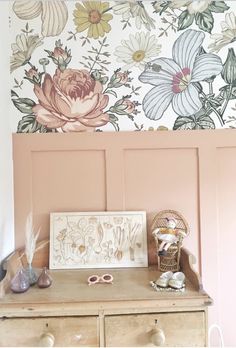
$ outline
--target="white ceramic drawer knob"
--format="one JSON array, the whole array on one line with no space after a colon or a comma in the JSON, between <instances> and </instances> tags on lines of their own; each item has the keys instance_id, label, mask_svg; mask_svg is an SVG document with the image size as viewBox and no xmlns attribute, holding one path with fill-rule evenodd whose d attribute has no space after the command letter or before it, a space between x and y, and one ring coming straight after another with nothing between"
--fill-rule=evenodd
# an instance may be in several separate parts
<instances>
[{"instance_id":1,"label":"white ceramic drawer knob","mask_svg":"<svg viewBox=\"0 0 236 348\"><path fill-rule=\"evenodd\" d=\"M45 333L41 335L39 343L39 347L53 347L54 345L55 340L54 336L50 333Z\"/></svg>"},{"instance_id":2,"label":"white ceramic drawer knob","mask_svg":"<svg viewBox=\"0 0 236 348\"><path fill-rule=\"evenodd\" d=\"M160 346L164 345L165 341L165 335L163 330L157 327L155 327L151 332L151 340L152 344L156 346Z\"/></svg>"}]
</instances>

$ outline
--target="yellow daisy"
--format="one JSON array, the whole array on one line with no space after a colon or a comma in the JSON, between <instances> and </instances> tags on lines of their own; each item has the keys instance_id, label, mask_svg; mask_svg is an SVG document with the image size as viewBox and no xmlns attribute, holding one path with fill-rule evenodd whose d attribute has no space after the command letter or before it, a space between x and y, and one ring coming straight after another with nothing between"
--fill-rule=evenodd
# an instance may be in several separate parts
<instances>
[{"instance_id":1,"label":"yellow daisy","mask_svg":"<svg viewBox=\"0 0 236 348\"><path fill-rule=\"evenodd\" d=\"M106 12L109 10L109 2L93 1L83 1L83 5L79 3L76 4L76 8L74 11L74 22L76 26L77 32L82 32L88 29L87 36L90 38L98 39L99 37L103 37L106 33L110 32L111 28L110 24L108 22L114 17L110 14Z\"/></svg>"}]
</instances>

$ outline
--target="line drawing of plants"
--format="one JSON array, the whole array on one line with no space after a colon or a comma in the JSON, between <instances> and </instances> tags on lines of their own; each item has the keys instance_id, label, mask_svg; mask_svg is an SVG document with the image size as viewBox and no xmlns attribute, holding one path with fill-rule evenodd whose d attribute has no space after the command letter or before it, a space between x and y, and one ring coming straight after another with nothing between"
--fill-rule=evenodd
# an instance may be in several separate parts
<instances>
[{"instance_id":1,"label":"line drawing of plants","mask_svg":"<svg viewBox=\"0 0 236 348\"><path fill-rule=\"evenodd\" d=\"M129 245L129 249L130 259L131 261L135 261L135 250L138 233L141 227L141 224L139 223L135 223L133 226L131 219L127 219L126 225L127 231L128 229L127 237Z\"/></svg>"},{"instance_id":2,"label":"line drawing of plants","mask_svg":"<svg viewBox=\"0 0 236 348\"><path fill-rule=\"evenodd\" d=\"M114 243L115 249L114 255L116 258L116 259L120 261L122 259L123 255L123 248L125 240L125 231L121 226L117 226L114 230L113 228Z\"/></svg>"},{"instance_id":3,"label":"line drawing of plants","mask_svg":"<svg viewBox=\"0 0 236 348\"><path fill-rule=\"evenodd\" d=\"M108 241L102 244L103 248L104 256L104 261L108 263L112 262L111 261L111 259L113 255L113 248L112 246L113 244L111 240L108 240Z\"/></svg>"},{"instance_id":4,"label":"line drawing of plants","mask_svg":"<svg viewBox=\"0 0 236 348\"><path fill-rule=\"evenodd\" d=\"M95 245L95 249L94 249L97 254L100 254L102 250L101 244L103 240L104 236L104 231L102 226L101 223L99 223L96 230L98 238L98 241L96 247Z\"/></svg>"},{"instance_id":5,"label":"line drawing of plants","mask_svg":"<svg viewBox=\"0 0 236 348\"><path fill-rule=\"evenodd\" d=\"M55 269L66 268L87 268L91 267L96 268L119 267L142 267L147 265L147 248L144 234L146 221L144 212L131 213L127 212L118 214L115 217L111 212L105 213L98 213L86 214L80 213L63 213L58 217L58 213L52 213L52 217L50 217L50 267Z\"/></svg>"}]
</instances>

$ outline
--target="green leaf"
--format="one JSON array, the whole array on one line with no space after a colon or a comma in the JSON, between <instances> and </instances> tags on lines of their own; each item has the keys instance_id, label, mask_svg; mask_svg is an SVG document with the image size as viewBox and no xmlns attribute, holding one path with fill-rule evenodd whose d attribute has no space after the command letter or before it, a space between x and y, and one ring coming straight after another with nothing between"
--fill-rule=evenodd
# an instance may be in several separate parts
<instances>
[{"instance_id":1,"label":"green leaf","mask_svg":"<svg viewBox=\"0 0 236 348\"><path fill-rule=\"evenodd\" d=\"M38 131L41 127L41 124L38 123L34 115L32 114L30 114L25 116L19 121L17 129L17 133L34 133Z\"/></svg>"},{"instance_id":2,"label":"green leaf","mask_svg":"<svg viewBox=\"0 0 236 348\"><path fill-rule=\"evenodd\" d=\"M200 112L195 115L188 117L183 117L181 116L176 119L173 129L176 130L188 130L207 129L215 129L215 125L213 120L212 120L210 116L206 115L204 111L202 109Z\"/></svg>"},{"instance_id":3,"label":"green leaf","mask_svg":"<svg viewBox=\"0 0 236 348\"><path fill-rule=\"evenodd\" d=\"M56 133L58 132L57 129L52 129L48 128L43 125L40 126L40 124L38 129L39 133Z\"/></svg>"},{"instance_id":4,"label":"green leaf","mask_svg":"<svg viewBox=\"0 0 236 348\"><path fill-rule=\"evenodd\" d=\"M182 30L188 28L193 22L194 18L194 14L191 14L187 11L189 10L186 10L182 12L178 19L178 30Z\"/></svg>"},{"instance_id":5,"label":"green leaf","mask_svg":"<svg viewBox=\"0 0 236 348\"><path fill-rule=\"evenodd\" d=\"M162 2L160 6L162 7L162 8L159 14L161 16L163 12L165 12L168 8L171 3L171 1L163 1L163 4Z\"/></svg>"},{"instance_id":6,"label":"green leaf","mask_svg":"<svg viewBox=\"0 0 236 348\"><path fill-rule=\"evenodd\" d=\"M117 93L115 91L108 89L105 93L111 94L115 96L117 99Z\"/></svg>"},{"instance_id":7,"label":"green leaf","mask_svg":"<svg viewBox=\"0 0 236 348\"><path fill-rule=\"evenodd\" d=\"M12 99L12 101L15 106L20 112L25 113L32 113L32 108L37 104L34 101L28 98L19 98L17 99Z\"/></svg>"},{"instance_id":8,"label":"green leaf","mask_svg":"<svg viewBox=\"0 0 236 348\"><path fill-rule=\"evenodd\" d=\"M113 114L109 114L109 120L113 122L117 122L118 121L118 117L117 117Z\"/></svg>"},{"instance_id":9,"label":"green leaf","mask_svg":"<svg viewBox=\"0 0 236 348\"><path fill-rule=\"evenodd\" d=\"M107 83L108 81L108 77L104 76L105 77L100 78L100 80L99 80L103 85Z\"/></svg>"},{"instance_id":10,"label":"green leaf","mask_svg":"<svg viewBox=\"0 0 236 348\"><path fill-rule=\"evenodd\" d=\"M211 12L208 10L205 11L201 13L197 13L195 16L195 19L196 23L199 28L200 29L206 32L211 33L214 23L214 19Z\"/></svg>"},{"instance_id":11,"label":"green leaf","mask_svg":"<svg viewBox=\"0 0 236 348\"><path fill-rule=\"evenodd\" d=\"M13 90L11 90L11 95L12 99L14 97L19 97L17 93Z\"/></svg>"},{"instance_id":12,"label":"green leaf","mask_svg":"<svg viewBox=\"0 0 236 348\"><path fill-rule=\"evenodd\" d=\"M226 86L220 88L220 94L222 98L227 99L228 97L228 95L230 91L230 85L226 85ZM230 97L229 96L229 100L233 100L236 99L236 86L233 86Z\"/></svg>"},{"instance_id":13,"label":"green leaf","mask_svg":"<svg viewBox=\"0 0 236 348\"><path fill-rule=\"evenodd\" d=\"M208 7L208 11L209 10L216 13L222 13L230 8L230 7L226 5L225 1L212 1Z\"/></svg>"}]
</instances>

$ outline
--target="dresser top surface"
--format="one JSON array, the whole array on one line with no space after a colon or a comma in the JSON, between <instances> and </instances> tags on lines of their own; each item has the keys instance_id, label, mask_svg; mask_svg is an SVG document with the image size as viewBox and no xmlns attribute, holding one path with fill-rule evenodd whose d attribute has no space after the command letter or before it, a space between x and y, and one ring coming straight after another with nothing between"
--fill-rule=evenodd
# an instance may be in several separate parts
<instances>
[{"instance_id":1,"label":"dresser top surface","mask_svg":"<svg viewBox=\"0 0 236 348\"><path fill-rule=\"evenodd\" d=\"M50 274L53 280L51 287L43 289L39 289L36 285L32 286L26 293L16 294L8 290L5 296L0 301L2 305L4 304L45 303L69 303L100 302L129 301L154 300L170 300L174 301L189 300L197 300L205 302L210 298L204 291L196 291L193 286L187 278L186 283L186 288L184 292L157 291L151 286L150 281L156 280L161 274L155 268L131 268L127 269L99 269L95 270L90 269L82 270L51 270ZM113 284L100 283L94 284L89 286L87 280L89 276L96 274L100 276L106 273L110 274L114 277Z\"/></svg>"}]
</instances>

